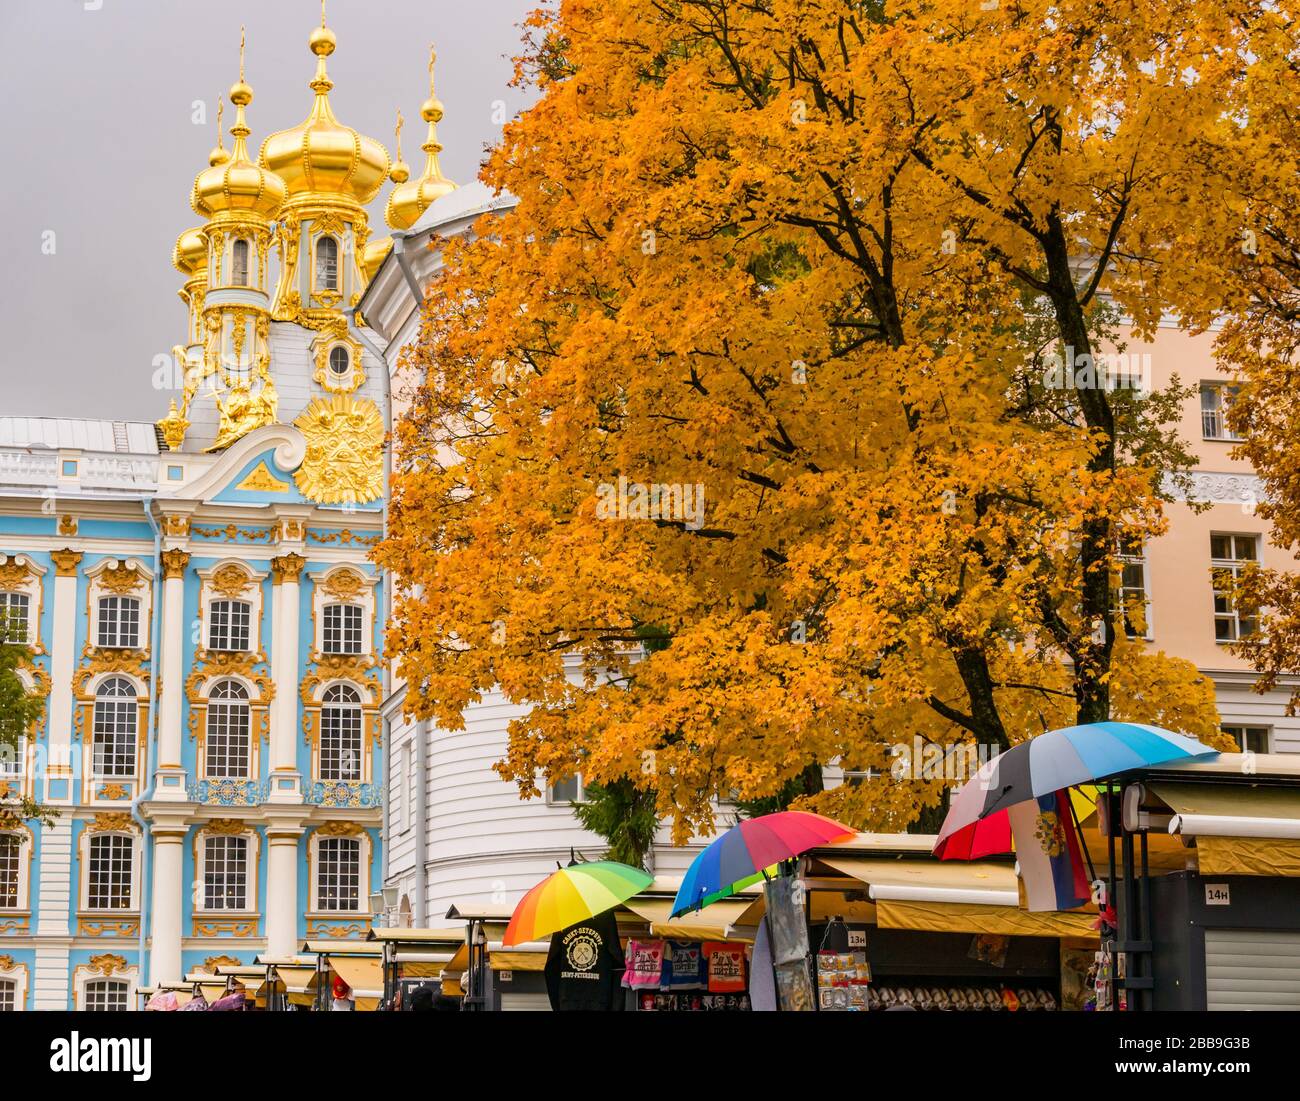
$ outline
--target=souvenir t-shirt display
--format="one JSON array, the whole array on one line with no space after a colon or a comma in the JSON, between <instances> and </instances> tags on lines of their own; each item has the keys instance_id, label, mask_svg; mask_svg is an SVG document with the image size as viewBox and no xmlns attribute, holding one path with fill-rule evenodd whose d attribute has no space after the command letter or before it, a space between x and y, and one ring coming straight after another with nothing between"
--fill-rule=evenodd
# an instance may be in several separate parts
<instances>
[{"instance_id":1,"label":"souvenir t-shirt display","mask_svg":"<svg viewBox=\"0 0 1300 1101\"><path fill-rule=\"evenodd\" d=\"M626 951L626 968L623 979L623 987L659 987L663 976L664 952L664 942L659 940L645 941L629 939Z\"/></svg>"},{"instance_id":2,"label":"souvenir t-shirt display","mask_svg":"<svg viewBox=\"0 0 1300 1101\"><path fill-rule=\"evenodd\" d=\"M662 987L672 991L682 991L703 990L706 986L703 967L704 959L699 942L668 941L665 947Z\"/></svg>"},{"instance_id":3,"label":"souvenir t-shirt display","mask_svg":"<svg viewBox=\"0 0 1300 1101\"><path fill-rule=\"evenodd\" d=\"M746 991L745 974L745 946L741 944L731 944L723 942L705 942L702 950L707 963L707 988L710 993L739 993Z\"/></svg>"}]
</instances>

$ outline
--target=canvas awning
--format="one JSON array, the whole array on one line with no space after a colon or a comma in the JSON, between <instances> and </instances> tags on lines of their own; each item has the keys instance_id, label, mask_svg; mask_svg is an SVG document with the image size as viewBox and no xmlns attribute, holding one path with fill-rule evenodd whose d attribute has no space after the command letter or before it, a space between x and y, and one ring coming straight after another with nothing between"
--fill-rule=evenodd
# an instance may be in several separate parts
<instances>
[{"instance_id":1,"label":"canvas awning","mask_svg":"<svg viewBox=\"0 0 1300 1101\"><path fill-rule=\"evenodd\" d=\"M676 918L670 918L673 900L669 898L646 898L638 896L627 901L622 905L648 923L651 936L683 940L726 940L729 926L737 926L753 904L755 899L742 897L722 900ZM753 934L747 931L738 934L733 932L730 940L753 941Z\"/></svg>"},{"instance_id":2,"label":"canvas awning","mask_svg":"<svg viewBox=\"0 0 1300 1101\"><path fill-rule=\"evenodd\" d=\"M351 989L355 999L359 1000L362 996L377 997L382 992L383 986L382 964L378 959L340 956L331 956L328 961L330 969L336 973Z\"/></svg>"},{"instance_id":3,"label":"canvas awning","mask_svg":"<svg viewBox=\"0 0 1300 1101\"><path fill-rule=\"evenodd\" d=\"M1085 912L1028 912L1020 909L1017 878L1012 865L987 862L944 862L925 860L895 860L821 855L820 859L829 866L867 885L879 927L920 931L1055 937L1095 937L1094 914Z\"/></svg>"},{"instance_id":4,"label":"canvas awning","mask_svg":"<svg viewBox=\"0 0 1300 1101\"><path fill-rule=\"evenodd\" d=\"M371 928L367 935L366 942L391 942L403 945L445 944L453 947L463 942L465 938L465 931L463 927L450 928Z\"/></svg>"},{"instance_id":5,"label":"canvas awning","mask_svg":"<svg viewBox=\"0 0 1300 1101\"><path fill-rule=\"evenodd\" d=\"M493 972L504 971L541 972L545 969L548 951L521 951L513 949L502 949L489 952L489 967Z\"/></svg>"},{"instance_id":6,"label":"canvas awning","mask_svg":"<svg viewBox=\"0 0 1300 1101\"><path fill-rule=\"evenodd\" d=\"M1185 784L1152 782L1147 790L1175 811L1169 825L1169 833L1196 839L1197 866L1202 875L1251 875L1300 877L1300 789L1246 784Z\"/></svg>"},{"instance_id":7,"label":"canvas awning","mask_svg":"<svg viewBox=\"0 0 1300 1101\"><path fill-rule=\"evenodd\" d=\"M314 967L291 966L277 966L276 970L287 994L305 994L316 972ZM264 995L267 991L267 984L265 977L258 989L258 995Z\"/></svg>"}]
</instances>

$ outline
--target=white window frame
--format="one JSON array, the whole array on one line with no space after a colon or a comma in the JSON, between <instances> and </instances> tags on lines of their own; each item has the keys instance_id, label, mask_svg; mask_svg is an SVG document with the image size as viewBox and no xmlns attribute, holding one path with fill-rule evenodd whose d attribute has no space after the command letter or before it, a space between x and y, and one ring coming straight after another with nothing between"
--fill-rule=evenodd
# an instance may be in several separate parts
<instances>
[{"instance_id":1,"label":"white window frame","mask_svg":"<svg viewBox=\"0 0 1300 1101\"><path fill-rule=\"evenodd\" d=\"M220 833L201 828L195 840L196 882L194 912L222 916L241 916L258 914L260 850L260 834L251 826L239 833ZM208 841L227 837L242 840L245 845L246 868L245 873L245 905L242 909L209 907L207 903L207 887Z\"/></svg>"},{"instance_id":2,"label":"white window frame","mask_svg":"<svg viewBox=\"0 0 1300 1101\"><path fill-rule=\"evenodd\" d=\"M138 835L120 830L103 831L85 829L82 834L78 847L80 871L79 911L83 914L96 916L111 915L138 915L140 910L140 843ZM93 838L114 837L127 839L129 843L130 863L130 875L129 906L125 908L92 907L90 891L91 877L91 842Z\"/></svg>"},{"instance_id":3,"label":"white window frame","mask_svg":"<svg viewBox=\"0 0 1300 1101\"><path fill-rule=\"evenodd\" d=\"M5 592L28 597L27 636L16 641L31 648L38 653L44 653L40 635L40 624L43 607L43 578L47 570L33 561L28 555L17 555L0 556L0 564L14 564L25 570L25 575L21 581L6 587Z\"/></svg>"},{"instance_id":4,"label":"white window frame","mask_svg":"<svg viewBox=\"0 0 1300 1101\"><path fill-rule=\"evenodd\" d=\"M0 967L0 983L8 984L13 994L13 1002L12 1011L19 1012L26 1010L29 981L28 967L25 963L14 961L11 967ZM0 1011L4 1011L4 1007L0 1005Z\"/></svg>"},{"instance_id":5,"label":"white window frame","mask_svg":"<svg viewBox=\"0 0 1300 1101\"><path fill-rule=\"evenodd\" d=\"M328 687L323 694L319 716L319 741L317 767L315 778L327 782L364 783L366 778L367 738L367 718L364 708L364 695L356 686L345 683L336 683ZM349 747L342 744L343 737L352 735L351 724L355 717L356 764L355 775L326 775L327 716L332 720L336 712L340 722L347 722L348 728L339 730L339 758L337 772L344 772L345 757ZM341 696L347 692L352 698L347 699L331 698Z\"/></svg>"},{"instance_id":6,"label":"white window frame","mask_svg":"<svg viewBox=\"0 0 1300 1101\"><path fill-rule=\"evenodd\" d=\"M17 842L18 846L17 852L18 866L16 905L10 906L0 905L0 915L22 915L30 913L31 868L33 849L33 833L26 825L19 825L0 831L0 837L11 838ZM0 897L0 904L4 899Z\"/></svg>"},{"instance_id":7,"label":"white window frame","mask_svg":"<svg viewBox=\"0 0 1300 1101\"><path fill-rule=\"evenodd\" d=\"M243 780L255 778L254 768L257 760L254 744L255 730L251 691L239 678L226 677L215 680L206 695L203 719L204 735L201 764L202 776L210 780L230 779ZM221 734L226 740L225 759L230 760L230 731L213 731L214 716L228 721L241 706L244 720L244 747L245 769L241 772L213 770L212 765L214 734ZM243 695L228 694L232 689Z\"/></svg>"},{"instance_id":8,"label":"white window frame","mask_svg":"<svg viewBox=\"0 0 1300 1101\"><path fill-rule=\"evenodd\" d=\"M235 237L231 243L231 276L229 285L233 287L249 287L253 285L252 276L253 266L252 262L253 250L248 239L244 237ZM240 274L239 251L241 243L243 247L243 279L238 278Z\"/></svg>"},{"instance_id":9,"label":"white window frame","mask_svg":"<svg viewBox=\"0 0 1300 1101\"><path fill-rule=\"evenodd\" d=\"M254 571L247 563L233 559L225 559L198 571L201 588L200 592L201 648L216 653L246 653L258 655L262 648L261 628L264 611L264 582L269 575L266 571ZM221 651L212 651L210 644L212 639L213 605L226 600L240 601L249 604L249 645L247 650ZM214 587L214 580L219 572L233 565L245 576L247 583L242 592L231 594L220 592Z\"/></svg>"},{"instance_id":10,"label":"white window frame","mask_svg":"<svg viewBox=\"0 0 1300 1101\"><path fill-rule=\"evenodd\" d=\"M1248 722L1223 722L1220 729L1234 738L1241 750L1257 753L1273 753L1274 737L1273 727L1267 724ZM1264 744L1263 748L1253 749L1248 745L1249 733L1262 733Z\"/></svg>"},{"instance_id":11,"label":"white window frame","mask_svg":"<svg viewBox=\"0 0 1300 1101\"><path fill-rule=\"evenodd\" d=\"M96 647L103 649L122 649L135 651L142 649L143 601L137 596L108 594L100 596L96 602ZM133 632L128 632L125 628L128 617L134 620ZM114 602L113 616L107 615L106 603ZM107 619L113 619L113 631L109 633ZM126 638L134 638L132 642L125 642ZM129 617L125 615L128 611L133 614Z\"/></svg>"},{"instance_id":12,"label":"white window frame","mask_svg":"<svg viewBox=\"0 0 1300 1101\"><path fill-rule=\"evenodd\" d=\"M325 607L333 605L355 605L362 608L361 653L347 656L375 658L374 636L377 604L376 593L379 577L351 564L341 564L307 575L312 584L312 619L315 636L313 643L315 651L325 654ZM350 582L356 589L355 596L345 598L330 590L340 575L351 575Z\"/></svg>"},{"instance_id":13,"label":"white window frame","mask_svg":"<svg viewBox=\"0 0 1300 1101\"><path fill-rule=\"evenodd\" d=\"M114 968L106 973L104 969L94 964L95 960L103 957L92 957L92 963L88 965L78 965L73 972L73 990L74 1008L80 1011L86 1011L88 988L93 984L106 981L125 983L127 988L125 1006L126 1011L130 1011L135 1003L136 993L139 982L139 968L134 965L123 968Z\"/></svg>"},{"instance_id":14,"label":"white window frame","mask_svg":"<svg viewBox=\"0 0 1300 1101\"><path fill-rule=\"evenodd\" d=\"M91 707L88 745L89 757L88 777L92 783L131 781L138 779L141 766L140 737L141 733L141 719L140 715L141 699L140 686L134 683L132 678L112 673L101 678L95 687ZM113 701L113 710L120 714L125 713L131 716L130 742L132 767L129 772L114 771L110 773L101 771L96 751L100 731L101 711L100 700ZM103 695L108 684L122 683L130 688L133 694L129 696L119 694ZM112 732L115 744L126 732L115 728ZM129 704L123 707L123 702L128 700Z\"/></svg>"},{"instance_id":15,"label":"white window frame","mask_svg":"<svg viewBox=\"0 0 1300 1101\"><path fill-rule=\"evenodd\" d=\"M338 293L342 292L342 265L343 249L338 237L329 233L323 233L317 237L313 245L312 252L313 292ZM334 269L334 278L332 284L325 283L321 278L324 274L321 255L322 247L327 240L334 245L333 263Z\"/></svg>"},{"instance_id":16,"label":"white window frame","mask_svg":"<svg viewBox=\"0 0 1300 1101\"><path fill-rule=\"evenodd\" d=\"M581 773L576 773L563 782L576 782L577 795L575 799L562 798L556 794L557 784L553 783L548 784L546 790L546 799L549 806L569 807L574 804L587 804L585 784Z\"/></svg>"},{"instance_id":17,"label":"white window frame","mask_svg":"<svg viewBox=\"0 0 1300 1101\"><path fill-rule=\"evenodd\" d=\"M345 916L359 920L370 918L369 899L373 848L369 832L363 829L347 838L337 838L337 835L322 836L320 830L313 831L308 842L309 872L309 917L338 917ZM321 842L336 839L358 842L358 908L354 910L328 910L321 908L320 881L321 868L320 849Z\"/></svg>"},{"instance_id":18,"label":"white window frame","mask_svg":"<svg viewBox=\"0 0 1300 1101\"><path fill-rule=\"evenodd\" d=\"M32 617L32 599L30 593L10 590L0 592L0 643L7 644L26 645L31 635ZM15 629L18 625L13 623L16 608L22 608L22 618L21 629Z\"/></svg>"},{"instance_id":19,"label":"white window frame","mask_svg":"<svg viewBox=\"0 0 1300 1101\"><path fill-rule=\"evenodd\" d=\"M1128 637L1148 641L1154 640L1154 633L1150 561L1147 552L1147 545L1145 541L1140 544L1139 553L1126 552L1122 546L1117 551L1117 561L1121 567L1116 594L1117 608L1123 629ZM1127 565L1135 565L1140 567L1142 572L1142 616L1144 623L1144 632L1129 634L1127 617L1125 609L1126 594L1136 595L1137 590L1124 585L1123 568Z\"/></svg>"},{"instance_id":20,"label":"white window frame","mask_svg":"<svg viewBox=\"0 0 1300 1101\"><path fill-rule=\"evenodd\" d=\"M1227 414L1239 391L1239 386L1228 382L1213 380L1202 380L1198 388L1202 438L1206 440L1229 442L1235 442L1242 439L1229 429L1227 422ZM1207 398L1213 394L1213 401L1207 408Z\"/></svg>"},{"instance_id":21,"label":"white window frame","mask_svg":"<svg viewBox=\"0 0 1300 1101\"><path fill-rule=\"evenodd\" d=\"M1216 531L1211 533L1211 571L1228 571L1234 578L1239 578L1243 567L1253 564L1260 565L1262 556L1262 537L1257 533L1225 532ZM1220 595L1211 573L1212 588L1214 636L1216 644L1229 645L1241 640L1244 636L1241 629L1242 617L1235 600L1229 601L1231 608L1221 612L1217 605ZM1213 554L1213 541L1217 538L1226 538L1232 540L1231 549L1235 556L1238 552L1238 540L1249 540L1254 546L1254 558L1216 558ZM1218 626L1219 622L1232 623L1232 637L1219 638ZM1258 611L1253 618L1256 631L1259 626Z\"/></svg>"},{"instance_id":22,"label":"white window frame","mask_svg":"<svg viewBox=\"0 0 1300 1101\"><path fill-rule=\"evenodd\" d=\"M107 557L102 559L86 570L87 586L86 598L87 604L88 638L98 649L119 649L120 647L100 646L101 620L101 601L106 598L128 598L138 602L137 618L138 644L128 648L133 652L141 652L148 654L151 642L147 626L151 622L153 570L140 559ZM135 572L137 579L136 587L124 592L106 587L105 576L109 571L129 568Z\"/></svg>"}]
</instances>

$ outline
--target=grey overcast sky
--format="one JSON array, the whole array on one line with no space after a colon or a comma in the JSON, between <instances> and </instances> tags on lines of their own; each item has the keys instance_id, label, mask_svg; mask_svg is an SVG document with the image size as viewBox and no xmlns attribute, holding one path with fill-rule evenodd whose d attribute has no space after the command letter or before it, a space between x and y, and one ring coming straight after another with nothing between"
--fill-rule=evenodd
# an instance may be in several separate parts
<instances>
[{"instance_id":1,"label":"grey overcast sky","mask_svg":"<svg viewBox=\"0 0 1300 1101\"><path fill-rule=\"evenodd\" d=\"M299 124L311 110L314 61L306 41L320 17L319 0L0 0L0 104L0 194L5 212L0 233L0 414L153 420L165 414L167 395L152 389L153 358L185 339L185 312L177 293L182 279L169 260L176 235L199 220L189 207L190 189L216 139L216 101L237 78L240 25L247 27L246 78L256 94L248 112L254 151L270 132ZM503 101L507 118L525 106L527 93L509 86L524 18L541 0L327 0L327 17L339 44L329 63L332 106L341 122L382 141L392 154L396 108L404 114L403 155L417 175L423 162L420 105L427 94L427 50L438 46L437 90L447 113L439 128L443 172L458 183L469 182L500 132L493 106ZM370 211L373 234L387 233L381 214L391 185L387 184ZM208 121L195 124L196 101L202 101ZM42 248L52 230L53 255Z\"/></svg>"}]
</instances>

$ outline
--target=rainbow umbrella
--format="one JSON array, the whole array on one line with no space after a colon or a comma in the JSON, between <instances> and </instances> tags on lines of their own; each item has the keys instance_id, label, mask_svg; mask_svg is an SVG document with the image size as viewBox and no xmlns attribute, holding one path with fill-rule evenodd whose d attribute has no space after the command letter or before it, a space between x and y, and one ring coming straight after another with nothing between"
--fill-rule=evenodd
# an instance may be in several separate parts
<instances>
[{"instance_id":1,"label":"rainbow umbrella","mask_svg":"<svg viewBox=\"0 0 1300 1101\"><path fill-rule=\"evenodd\" d=\"M536 940L612 909L649 887L654 878L642 870L621 863L605 861L577 864L557 870L529 891L515 908L503 939L505 947Z\"/></svg>"},{"instance_id":2,"label":"rainbow umbrella","mask_svg":"<svg viewBox=\"0 0 1300 1101\"><path fill-rule=\"evenodd\" d=\"M763 871L821 845L834 844L856 836L856 831L821 815L798 811L786 811L744 820L717 838L692 862L673 902L673 917L734 894L763 877Z\"/></svg>"},{"instance_id":3,"label":"rainbow umbrella","mask_svg":"<svg viewBox=\"0 0 1300 1101\"><path fill-rule=\"evenodd\" d=\"M1150 725L1107 721L1064 728L1041 734L989 760L954 796L934 850L937 854L969 859L980 854L977 832L992 838L997 826L981 827L980 823L1014 805L1057 791L1143 767L1181 759L1217 755L1217 751L1194 739Z\"/></svg>"}]
</instances>

